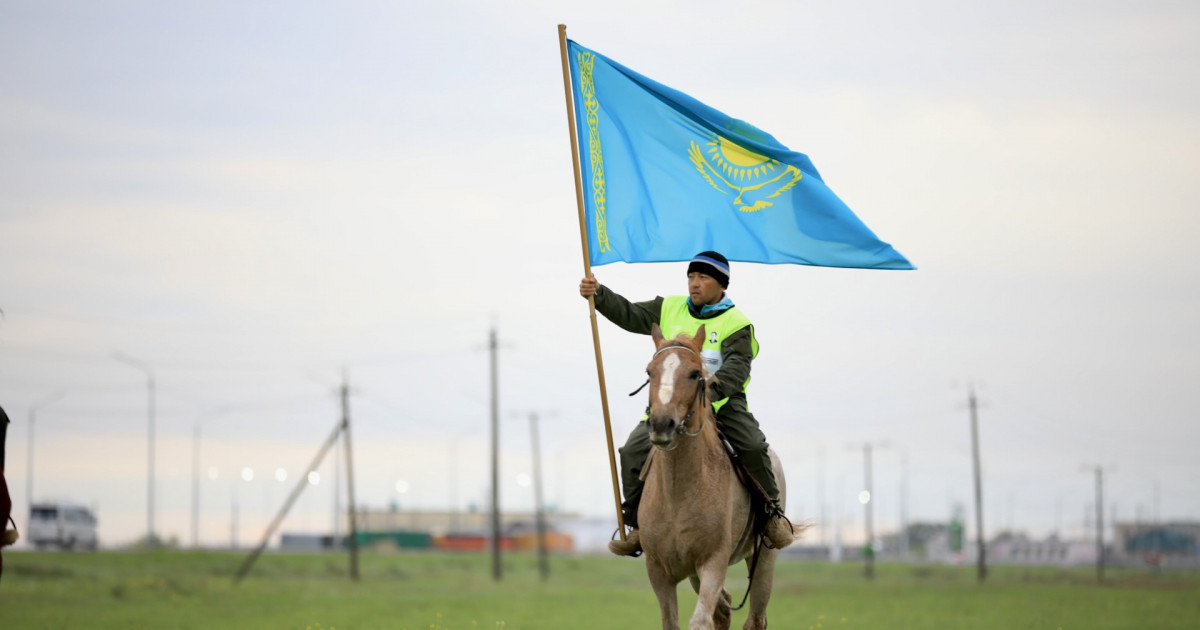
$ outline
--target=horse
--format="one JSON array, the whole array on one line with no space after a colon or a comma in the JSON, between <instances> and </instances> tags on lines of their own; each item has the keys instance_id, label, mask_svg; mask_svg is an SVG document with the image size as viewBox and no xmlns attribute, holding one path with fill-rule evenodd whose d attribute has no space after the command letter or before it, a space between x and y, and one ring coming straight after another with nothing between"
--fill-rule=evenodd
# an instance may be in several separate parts
<instances>
[{"instance_id":1,"label":"horse","mask_svg":"<svg viewBox=\"0 0 1200 630\"><path fill-rule=\"evenodd\" d=\"M738 479L720 437L706 393L707 376L701 353L706 331L702 324L694 337L683 334L666 340L656 324L651 330L656 350L648 366L650 411L647 421L650 440L655 449L644 470L645 484L638 512L639 533L649 579L659 602L663 630L678 630L677 585L687 577L699 598L687 628L728 630L731 622L731 597L724 587L728 566L745 559L751 573L749 592L750 610L743 630L764 630L767 626L766 610L772 590L774 568L778 551L761 545L752 528L752 507L750 494ZM775 452L769 454L783 503L787 491L782 468Z\"/></svg>"}]
</instances>

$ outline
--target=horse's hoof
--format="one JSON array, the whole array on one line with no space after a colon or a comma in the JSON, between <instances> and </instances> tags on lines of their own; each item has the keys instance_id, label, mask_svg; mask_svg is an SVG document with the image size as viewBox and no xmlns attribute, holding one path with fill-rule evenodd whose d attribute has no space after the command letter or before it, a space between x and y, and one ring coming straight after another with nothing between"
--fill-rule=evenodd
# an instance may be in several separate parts
<instances>
[{"instance_id":1,"label":"horse's hoof","mask_svg":"<svg viewBox=\"0 0 1200 630\"><path fill-rule=\"evenodd\" d=\"M640 543L639 531L635 529L630 532L625 540L613 540L608 543L608 550L615 555L633 557L639 556L642 550Z\"/></svg>"}]
</instances>

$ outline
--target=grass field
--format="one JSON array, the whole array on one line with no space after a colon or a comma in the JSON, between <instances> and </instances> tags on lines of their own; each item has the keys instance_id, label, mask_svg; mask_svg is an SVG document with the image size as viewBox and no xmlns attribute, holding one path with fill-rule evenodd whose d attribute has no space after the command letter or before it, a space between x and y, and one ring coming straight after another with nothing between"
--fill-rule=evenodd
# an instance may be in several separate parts
<instances>
[{"instance_id":1,"label":"grass field","mask_svg":"<svg viewBox=\"0 0 1200 630\"><path fill-rule=\"evenodd\" d=\"M445 630L555 628L574 629L659 628L658 612L641 561L603 556L560 556L551 558L551 580L541 582L533 554L506 554L502 582L491 580L491 557L485 554L408 553L362 555L360 583L351 582L345 555L266 554L248 578L235 587L231 578L244 556L215 552L160 552L144 553L6 553L0 592L0 629L165 628L362 630L369 629ZM771 628L787 630L929 629L1200 629L1200 573L1109 571L1105 584L1096 584L1094 570L994 567L985 585L976 584L973 567L878 565L874 582L863 580L861 566L781 561L769 613ZM737 602L745 590L745 571L732 569L728 587ZM696 599L687 585L680 587L681 617L686 620ZM734 627L739 629L746 615L734 612Z\"/></svg>"}]
</instances>

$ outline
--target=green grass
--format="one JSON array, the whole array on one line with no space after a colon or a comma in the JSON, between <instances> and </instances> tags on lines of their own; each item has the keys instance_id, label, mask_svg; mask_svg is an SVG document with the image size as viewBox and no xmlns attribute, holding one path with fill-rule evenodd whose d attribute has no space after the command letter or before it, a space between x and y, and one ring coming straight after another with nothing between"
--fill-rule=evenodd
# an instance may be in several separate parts
<instances>
[{"instance_id":1,"label":"green grass","mask_svg":"<svg viewBox=\"0 0 1200 630\"><path fill-rule=\"evenodd\" d=\"M550 582L540 581L534 555L506 554L502 582L491 580L491 557L485 554L406 553L362 555L360 583L349 581L345 555L268 554L262 557L246 581L235 587L231 578L244 556L212 552L158 552L142 553L6 553L0 592L0 628L174 628L358 630L377 628L420 630L563 628L573 629L659 628L657 605L640 560L600 556L553 556ZM875 581L864 581L860 566L781 562L769 614L772 629L827 630L881 628L892 630L935 628L1089 630L1141 628L1194 630L1200 626L1200 574L1109 570L1105 584L1097 584L1093 570L993 567L986 585L976 584L973 567L878 565ZM745 589L745 570L734 568L727 586L738 602ZM685 584L678 590L684 626L696 599ZM734 613L734 628L740 628L746 614Z\"/></svg>"}]
</instances>

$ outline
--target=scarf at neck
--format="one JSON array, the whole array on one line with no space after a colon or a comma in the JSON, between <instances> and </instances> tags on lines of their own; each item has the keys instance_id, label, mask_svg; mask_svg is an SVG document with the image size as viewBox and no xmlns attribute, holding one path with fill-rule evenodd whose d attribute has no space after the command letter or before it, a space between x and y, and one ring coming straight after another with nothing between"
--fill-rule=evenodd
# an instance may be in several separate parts
<instances>
[{"instance_id":1,"label":"scarf at neck","mask_svg":"<svg viewBox=\"0 0 1200 630\"><path fill-rule=\"evenodd\" d=\"M698 308L688 297L688 302L692 309L698 312L701 317L723 311L733 307L733 302L726 296L724 296L717 304L705 304Z\"/></svg>"}]
</instances>

